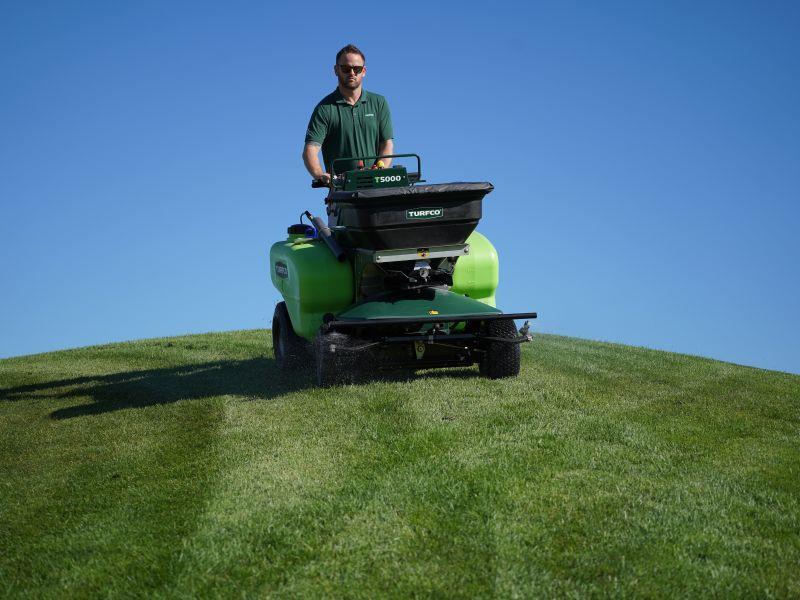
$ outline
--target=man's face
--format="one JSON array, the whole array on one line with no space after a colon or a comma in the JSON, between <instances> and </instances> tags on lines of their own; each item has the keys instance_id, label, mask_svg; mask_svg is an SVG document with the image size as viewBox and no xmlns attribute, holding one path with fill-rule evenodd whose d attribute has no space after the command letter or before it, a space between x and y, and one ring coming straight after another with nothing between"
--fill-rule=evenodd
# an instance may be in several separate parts
<instances>
[{"instance_id":1,"label":"man's face","mask_svg":"<svg viewBox=\"0 0 800 600\"><path fill-rule=\"evenodd\" d=\"M363 59L359 54L348 53L341 56L334 68L335 73L341 86L348 89L357 89L361 84L366 72ZM360 71L358 74L354 71Z\"/></svg>"}]
</instances>

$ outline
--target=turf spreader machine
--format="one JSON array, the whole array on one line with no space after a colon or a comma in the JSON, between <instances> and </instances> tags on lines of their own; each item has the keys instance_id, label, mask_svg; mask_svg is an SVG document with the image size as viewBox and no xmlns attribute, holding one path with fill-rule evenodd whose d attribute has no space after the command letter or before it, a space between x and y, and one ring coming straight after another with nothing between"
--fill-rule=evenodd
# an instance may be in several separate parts
<instances>
[{"instance_id":1,"label":"turf spreader machine","mask_svg":"<svg viewBox=\"0 0 800 600\"><path fill-rule=\"evenodd\" d=\"M298 223L288 228L288 239L275 243L270 250L271 280L285 300L276 305L272 327L274 355L278 368L292 370L315 363L317 384L324 386L349 382L381 370L466 366L478 363L481 374L490 378L514 377L520 370L520 344L531 339L528 322L517 332L514 319L536 319L536 312L505 314L495 307L495 291L498 285L498 255L489 240L474 230L482 214L482 200L494 187L488 182L426 184L421 177L421 159L416 153L398 155L353 157L334 161L330 186L316 180L311 187L330 187L326 202L328 223L306 211ZM382 158L416 158L416 173L398 165L382 169ZM351 167L337 175L337 164ZM372 168L364 168L365 161L372 161Z\"/></svg>"}]
</instances>

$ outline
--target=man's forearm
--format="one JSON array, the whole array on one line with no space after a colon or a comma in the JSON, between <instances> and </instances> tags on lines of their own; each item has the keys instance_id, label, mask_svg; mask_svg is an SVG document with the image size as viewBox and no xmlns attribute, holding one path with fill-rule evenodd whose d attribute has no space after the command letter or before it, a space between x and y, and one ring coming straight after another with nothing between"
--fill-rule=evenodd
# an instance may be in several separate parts
<instances>
[{"instance_id":1,"label":"man's forearm","mask_svg":"<svg viewBox=\"0 0 800 600\"><path fill-rule=\"evenodd\" d=\"M303 151L303 160L306 168L312 177L316 179L320 178L325 172L320 163L318 155L320 147L312 144L306 144Z\"/></svg>"},{"instance_id":2,"label":"man's forearm","mask_svg":"<svg viewBox=\"0 0 800 600\"><path fill-rule=\"evenodd\" d=\"M393 141L394 140L390 139L383 142L380 146L378 150L378 155L388 155L393 153ZM381 159L383 162L385 167L389 167L393 159L389 158L387 159Z\"/></svg>"}]
</instances>

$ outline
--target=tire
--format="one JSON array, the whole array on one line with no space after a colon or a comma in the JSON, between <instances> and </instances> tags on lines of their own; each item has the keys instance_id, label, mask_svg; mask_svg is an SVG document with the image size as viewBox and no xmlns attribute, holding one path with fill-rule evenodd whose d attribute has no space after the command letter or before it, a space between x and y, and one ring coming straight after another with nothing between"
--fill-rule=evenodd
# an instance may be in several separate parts
<instances>
[{"instance_id":1,"label":"tire","mask_svg":"<svg viewBox=\"0 0 800 600\"><path fill-rule=\"evenodd\" d=\"M352 340L348 335L337 332L324 333L320 330L316 336L314 345L316 365L316 377L317 385L324 387L353 383L356 378L356 365L355 354L352 348Z\"/></svg>"},{"instance_id":2,"label":"tire","mask_svg":"<svg viewBox=\"0 0 800 600\"><path fill-rule=\"evenodd\" d=\"M311 356L309 344L306 340L296 334L292 326L285 302L280 302L276 306L273 318L272 329L273 352L277 367L282 370L297 370L307 367L311 361Z\"/></svg>"},{"instance_id":3,"label":"tire","mask_svg":"<svg viewBox=\"0 0 800 600\"><path fill-rule=\"evenodd\" d=\"M521 353L519 344L514 344L492 341L488 341L479 368L481 375L494 379L517 376L519 374ZM513 319L506 320L493 320L488 322L485 329L485 334L490 337L513 339L519 336Z\"/></svg>"}]
</instances>

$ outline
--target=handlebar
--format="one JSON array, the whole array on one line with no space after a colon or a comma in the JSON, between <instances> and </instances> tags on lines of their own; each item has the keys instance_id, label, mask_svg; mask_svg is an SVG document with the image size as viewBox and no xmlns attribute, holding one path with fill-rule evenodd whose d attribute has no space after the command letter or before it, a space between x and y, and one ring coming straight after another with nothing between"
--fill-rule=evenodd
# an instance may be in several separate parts
<instances>
[{"instance_id":1,"label":"handlebar","mask_svg":"<svg viewBox=\"0 0 800 600\"><path fill-rule=\"evenodd\" d=\"M337 163L345 162L366 161L372 160L376 161L385 158L416 158L417 164L417 174L420 180L422 176L421 167L421 160L419 155L411 153L412 154L394 154L370 156L359 156L334 159L331 166L331 172L336 174L336 167Z\"/></svg>"},{"instance_id":2,"label":"handlebar","mask_svg":"<svg viewBox=\"0 0 800 600\"><path fill-rule=\"evenodd\" d=\"M349 161L360 161L363 165L363 161L373 160L377 161L384 158L406 158L408 157L415 158L417 163L417 172L408 172L408 179L412 182L418 182L422 181L421 160L418 154L396 154L356 157L350 157L334 159L331 168L331 182L326 184L322 180L318 179L313 180L311 184L311 188L331 188L332 192L338 186L343 185L344 177L342 174L336 174L336 167L337 163Z\"/></svg>"}]
</instances>

